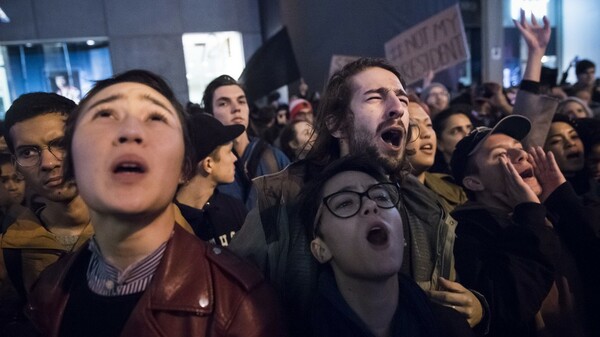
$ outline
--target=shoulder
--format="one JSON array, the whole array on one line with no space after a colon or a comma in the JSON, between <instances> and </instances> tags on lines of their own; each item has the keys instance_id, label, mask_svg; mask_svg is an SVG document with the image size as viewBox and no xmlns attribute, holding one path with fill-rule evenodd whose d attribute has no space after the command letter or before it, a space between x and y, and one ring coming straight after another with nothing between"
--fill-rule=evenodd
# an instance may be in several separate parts
<instances>
[{"instance_id":1,"label":"shoulder","mask_svg":"<svg viewBox=\"0 0 600 337\"><path fill-rule=\"evenodd\" d=\"M212 245L202 241L193 235L186 232L176 227L175 232L174 240L178 241L177 245L177 249L181 246L186 246L185 255L192 255L198 257L205 256L215 279L215 283L220 284L229 282L235 284L246 291L249 291L264 283L264 278L258 269L233 253L226 248Z\"/></svg>"},{"instance_id":2,"label":"shoulder","mask_svg":"<svg viewBox=\"0 0 600 337\"><path fill-rule=\"evenodd\" d=\"M208 247L206 255L207 259L212 266L213 264L215 273L219 274L232 281L245 290L250 291L264 283L264 278L257 268L228 250L227 248L214 246L216 247Z\"/></svg>"}]
</instances>

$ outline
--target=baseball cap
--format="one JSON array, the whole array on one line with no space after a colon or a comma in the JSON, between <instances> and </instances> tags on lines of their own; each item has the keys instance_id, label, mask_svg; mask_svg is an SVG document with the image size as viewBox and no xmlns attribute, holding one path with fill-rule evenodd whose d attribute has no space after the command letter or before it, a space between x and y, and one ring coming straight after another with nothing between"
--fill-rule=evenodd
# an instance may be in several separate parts
<instances>
[{"instance_id":1,"label":"baseball cap","mask_svg":"<svg viewBox=\"0 0 600 337\"><path fill-rule=\"evenodd\" d=\"M456 183L462 185L462 181L464 177L469 157L477 152L488 137L493 134L505 134L521 142L528 134L531 128L531 123L528 118L520 115L510 115L500 120L493 128L485 127L478 127L471 131L468 135L458 142L452 156L450 163L451 171Z\"/></svg>"},{"instance_id":2,"label":"baseball cap","mask_svg":"<svg viewBox=\"0 0 600 337\"><path fill-rule=\"evenodd\" d=\"M219 121L211 115L204 113L191 115L188 125L190 136L197 162L201 161L219 146L226 144L235 139L244 132L245 128L241 125L233 125L225 126Z\"/></svg>"},{"instance_id":3,"label":"baseball cap","mask_svg":"<svg viewBox=\"0 0 600 337\"><path fill-rule=\"evenodd\" d=\"M298 114L302 109L309 109L312 114L313 109L311 103L304 99L296 99L291 102L289 107L290 109L290 120L294 120Z\"/></svg>"}]
</instances>

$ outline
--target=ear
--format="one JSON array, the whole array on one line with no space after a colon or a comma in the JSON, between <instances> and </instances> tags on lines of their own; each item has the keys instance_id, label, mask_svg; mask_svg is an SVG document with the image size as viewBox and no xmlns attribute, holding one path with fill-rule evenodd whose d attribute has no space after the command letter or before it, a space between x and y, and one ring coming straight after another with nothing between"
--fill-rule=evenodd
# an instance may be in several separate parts
<instances>
[{"instance_id":1,"label":"ear","mask_svg":"<svg viewBox=\"0 0 600 337\"><path fill-rule=\"evenodd\" d=\"M310 247L313 255L321 264L326 263L330 261L332 257L331 253L325 242L320 238L317 237L311 241Z\"/></svg>"},{"instance_id":2,"label":"ear","mask_svg":"<svg viewBox=\"0 0 600 337\"><path fill-rule=\"evenodd\" d=\"M334 138L341 139L346 138L346 134L340 128L334 129L335 127L336 121L334 117L335 116L330 115L326 117L326 124L327 128L330 133Z\"/></svg>"},{"instance_id":3,"label":"ear","mask_svg":"<svg viewBox=\"0 0 600 337\"><path fill-rule=\"evenodd\" d=\"M478 177L473 175L469 175L469 176L464 177L462 182L465 188L472 191L483 191L484 187L482 183Z\"/></svg>"},{"instance_id":4,"label":"ear","mask_svg":"<svg viewBox=\"0 0 600 337\"><path fill-rule=\"evenodd\" d=\"M202 170L208 174L210 174L211 173L213 168L214 168L214 160L209 156L208 156L199 163L199 165L202 169Z\"/></svg>"}]
</instances>

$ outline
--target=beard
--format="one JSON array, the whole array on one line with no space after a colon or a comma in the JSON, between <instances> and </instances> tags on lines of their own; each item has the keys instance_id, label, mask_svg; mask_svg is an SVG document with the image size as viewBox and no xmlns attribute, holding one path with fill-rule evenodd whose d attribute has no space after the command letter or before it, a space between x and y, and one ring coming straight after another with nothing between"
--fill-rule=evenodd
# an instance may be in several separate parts
<instances>
[{"instance_id":1,"label":"beard","mask_svg":"<svg viewBox=\"0 0 600 337\"><path fill-rule=\"evenodd\" d=\"M352 136L348 138L350 154L368 153L372 157L377 159L378 162L389 175L395 177L400 177L409 170L409 164L405 157L406 149L406 132L404 132L404 137L402 141L403 145L400 151L391 151L379 148L376 144L376 139L377 135L360 127L353 130L349 133Z\"/></svg>"}]
</instances>

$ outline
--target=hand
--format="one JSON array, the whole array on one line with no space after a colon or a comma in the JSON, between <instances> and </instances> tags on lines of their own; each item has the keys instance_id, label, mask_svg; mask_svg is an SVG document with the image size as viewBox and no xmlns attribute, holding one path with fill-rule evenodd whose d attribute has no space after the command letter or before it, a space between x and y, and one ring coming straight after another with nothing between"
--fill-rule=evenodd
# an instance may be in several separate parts
<instances>
[{"instance_id":1,"label":"hand","mask_svg":"<svg viewBox=\"0 0 600 337\"><path fill-rule=\"evenodd\" d=\"M483 309L481 304L474 294L459 283L448 280L444 278L440 277L439 282L441 290L429 290L427 293L430 299L435 302L442 305L453 308L463 315L471 327L473 327L479 323L483 316Z\"/></svg>"},{"instance_id":2,"label":"hand","mask_svg":"<svg viewBox=\"0 0 600 337\"><path fill-rule=\"evenodd\" d=\"M546 16L543 17L543 27L539 25L534 15L531 15L531 26L527 21L525 17L525 13L523 9L521 9L519 21L513 19L514 24L518 28L527 44L529 52L536 51L541 52L542 56L544 54L550 40L551 30L550 23Z\"/></svg>"},{"instance_id":3,"label":"hand","mask_svg":"<svg viewBox=\"0 0 600 337\"><path fill-rule=\"evenodd\" d=\"M429 69L425 74L425 76L423 80L423 84L422 87L425 88L429 86L432 82L435 75L435 72L431 69Z\"/></svg>"},{"instance_id":4,"label":"hand","mask_svg":"<svg viewBox=\"0 0 600 337\"><path fill-rule=\"evenodd\" d=\"M495 195L508 206L513 209L519 204L529 202L540 203L539 199L533 191L523 180L511 162L506 157L501 157L499 164L504 174L504 184L505 188L504 193L496 193Z\"/></svg>"},{"instance_id":5,"label":"hand","mask_svg":"<svg viewBox=\"0 0 600 337\"><path fill-rule=\"evenodd\" d=\"M505 96L501 85L498 84L497 86L494 86L494 92L492 96L490 98L490 102L493 106L498 108L502 110L505 114L511 114L512 112L512 107Z\"/></svg>"},{"instance_id":6,"label":"hand","mask_svg":"<svg viewBox=\"0 0 600 337\"><path fill-rule=\"evenodd\" d=\"M541 202L545 201L549 195L553 193L556 188L563 184L566 180L557 164L552 152L545 153L540 146L530 148L529 153L530 155L528 159L533 166L535 175L541 185L542 189Z\"/></svg>"}]
</instances>

